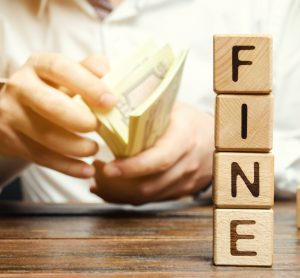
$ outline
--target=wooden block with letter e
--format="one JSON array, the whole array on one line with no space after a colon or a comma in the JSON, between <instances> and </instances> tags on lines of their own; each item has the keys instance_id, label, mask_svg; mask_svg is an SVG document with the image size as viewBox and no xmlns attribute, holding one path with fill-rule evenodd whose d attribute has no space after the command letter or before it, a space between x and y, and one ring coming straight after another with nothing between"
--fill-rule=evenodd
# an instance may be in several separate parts
<instances>
[{"instance_id":1,"label":"wooden block with letter e","mask_svg":"<svg viewBox=\"0 0 300 278\"><path fill-rule=\"evenodd\" d=\"M228 93L232 94L241 93L248 93L265 94L271 92L272 88L272 40L270 36L260 35L214 35L214 90L218 93Z\"/></svg>"},{"instance_id":2,"label":"wooden block with letter e","mask_svg":"<svg viewBox=\"0 0 300 278\"><path fill-rule=\"evenodd\" d=\"M227 152L214 153L214 170L213 193L215 205L219 208L271 208L274 203L274 161L273 154L269 153L249 153Z\"/></svg>"},{"instance_id":3,"label":"wooden block with letter e","mask_svg":"<svg viewBox=\"0 0 300 278\"><path fill-rule=\"evenodd\" d=\"M218 95L216 99L215 124L215 146L218 151L243 151L266 152L272 149L273 112L273 95Z\"/></svg>"},{"instance_id":4,"label":"wooden block with letter e","mask_svg":"<svg viewBox=\"0 0 300 278\"><path fill-rule=\"evenodd\" d=\"M273 209L267 209L261 210L259 209L214 209L214 263L218 265L231 265L254 266L271 266L273 261Z\"/></svg>"}]
</instances>

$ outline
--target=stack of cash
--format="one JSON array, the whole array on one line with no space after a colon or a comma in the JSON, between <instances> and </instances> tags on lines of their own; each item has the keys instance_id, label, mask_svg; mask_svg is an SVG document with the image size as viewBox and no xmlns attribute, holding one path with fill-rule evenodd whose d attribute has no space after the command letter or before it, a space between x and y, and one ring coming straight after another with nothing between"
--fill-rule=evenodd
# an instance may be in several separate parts
<instances>
[{"instance_id":1,"label":"stack of cash","mask_svg":"<svg viewBox=\"0 0 300 278\"><path fill-rule=\"evenodd\" d=\"M157 140L162 136L168 125L171 111L176 97L180 82L184 64L187 54L187 50L182 50L176 57L170 46L156 47L154 43L147 43L117 67L109 72L102 80L112 93L117 96L118 102L116 106L108 112L92 109L101 124L98 132L112 151L116 158L132 156L154 145Z\"/></svg>"}]
</instances>

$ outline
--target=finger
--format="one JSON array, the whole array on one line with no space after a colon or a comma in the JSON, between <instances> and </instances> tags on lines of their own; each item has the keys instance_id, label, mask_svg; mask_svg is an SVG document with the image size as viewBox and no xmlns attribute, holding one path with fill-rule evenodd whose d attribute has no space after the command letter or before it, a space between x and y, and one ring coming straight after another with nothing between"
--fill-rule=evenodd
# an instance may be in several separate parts
<instances>
[{"instance_id":1,"label":"finger","mask_svg":"<svg viewBox=\"0 0 300 278\"><path fill-rule=\"evenodd\" d=\"M28 106L37 113L54 123L64 128L78 132L87 132L97 130L97 120L93 113L74 102L71 98L60 91L48 85L39 79L33 71L27 69L22 73L24 78L12 78L9 84L10 88L17 93L23 103ZM31 81L29 82L24 82L24 79Z\"/></svg>"},{"instance_id":2,"label":"finger","mask_svg":"<svg viewBox=\"0 0 300 278\"><path fill-rule=\"evenodd\" d=\"M90 55L85 59L81 62L82 67L83 66L98 77L102 78L109 70L109 65L108 61L103 55L97 54L93 54L91 55Z\"/></svg>"},{"instance_id":3,"label":"finger","mask_svg":"<svg viewBox=\"0 0 300 278\"><path fill-rule=\"evenodd\" d=\"M48 149L37 143L33 141L25 135L21 134L17 134L23 143L24 153L24 158L35 163L40 165L57 171L67 175L79 178L89 178L95 175L95 170L93 166L86 163L82 161L67 157L59 154L53 151Z\"/></svg>"},{"instance_id":4,"label":"finger","mask_svg":"<svg viewBox=\"0 0 300 278\"><path fill-rule=\"evenodd\" d=\"M198 164L194 162L189 154L186 154L174 165L169 169L163 173L144 177L140 179L139 186L139 194L144 202L152 202L161 199L161 195L171 190L172 192L173 185L182 180L194 176L198 169Z\"/></svg>"},{"instance_id":5,"label":"finger","mask_svg":"<svg viewBox=\"0 0 300 278\"><path fill-rule=\"evenodd\" d=\"M95 168L96 172L95 179L97 185L90 188L90 191L103 199L108 202L117 203L125 203L130 204L137 202L140 197L137 191L136 181L129 180L116 178L107 178L103 173L103 167L106 164L100 161L95 161L93 164Z\"/></svg>"},{"instance_id":6,"label":"finger","mask_svg":"<svg viewBox=\"0 0 300 278\"><path fill-rule=\"evenodd\" d=\"M160 193L155 200L156 201L164 201L169 200L176 199L187 196L192 195L200 191L206 189L209 184L210 178L204 176L204 177L200 178L195 175L186 175L182 177L182 178L175 182L170 186Z\"/></svg>"},{"instance_id":7,"label":"finger","mask_svg":"<svg viewBox=\"0 0 300 278\"><path fill-rule=\"evenodd\" d=\"M16 111L18 119L14 125L14 128L18 130L40 144L58 153L70 156L85 157L93 155L97 153L98 149L98 145L96 142L86 138L83 138L60 127L48 121L41 117L37 114L29 109L25 107Z\"/></svg>"},{"instance_id":8,"label":"finger","mask_svg":"<svg viewBox=\"0 0 300 278\"><path fill-rule=\"evenodd\" d=\"M110 93L108 89L101 80L80 64L60 54L37 54L32 57L30 62L34 65L35 69L39 76L53 81L67 88L71 91L76 92L82 96L89 105L105 109L112 108L116 103L116 97Z\"/></svg>"},{"instance_id":9,"label":"finger","mask_svg":"<svg viewBox=\"0 0 300 278\"><path fill-rule=\"evenodd\" d=\"M186 140L186 135L178 132L177 128L171 123L165 135L157 142L155 146L133 157L121 160L117 160L110 163L105 166L104 171L107 176L111 177L118 176L122 176L127 178L140 177L153 174L159 173L165 171L174 165L188 150L189 144Z\"/></svg>"},{"instance_id":10,"label":"finger","mask_svg":"<svg viewBox=\"0 0 300 278\"><path fill-rule=\"evenodd\" d=\"M184 197L192 194L194 186L194 184L192 182L190 177L183 177L183 178L175 182L168 188L158 196L155 199L156 202L163 201L172 200Z\"/></svg>"},{"instance_id":11,"label":"finger","mask_svg":"<svg viewBox=\"0 0 300 278\"><path fill-rule=\"evenodd\" d=\"M192 177L185 176L180 179L169 185L165 190L161 191L159 195L156 195L153 199L152 197L152 202L157 202L168 201L186 197L195 193L199 190L195 183L194 178Z\"/></svg>"},{"instance_id":12,"label":"finger","mask_svg":"<svg viewBox=\"0 0 300 278\"><path fill-rule=\"evenodd\" d=\"M143 188L142 193L145 194L148 199L152 201L160 201L173 199L181 197L195 193L204 188L208 185L211 180L211 174L209 169L207 169L207 161L200 162L197 153L191 153L189 152L179 161L171 168L167 171L153 178L149 179L145 178L145 182L142 183Z\"/></svg>"},{"instance_id":13,"label":"finger","mask_svg":"<svg viewBox=\"0 0 300 278\"><path fill-rule=\"evenodd\" d=\"M135 205L140 205L158 200L161 194L169 190L175 182L182 178L182 174L183 172L182 167L177 164L170 170L162 174L153 175L142 178L129 179L121 177L115 177L111 178L104 175L103 170L105 164L101 162L94 162L95 167L96 171L96 175L97 187L91 187L91 191L101 197L107 201L111 202L124 203L129 203Z\"/></svg>"},{"instance_id":14,"label":"finger","mask_svg":"<svg viewBox=\"0 0 300 278\"><path fill-rule=\"evenodd\" d=\"M84 59L80 64L83 66L98 77L102 78L109 70L109 65L107 59L103 56L99 54L93 54ZM69 90L65 87L64 86L60 86L54 82L45 78L44 77L44 81L50 86L55 88L72 97L76 95L78 93Z\"/></svg>"},{"instance_id":15,"label":"finger","mask_svg":"<svg viewBox=\"0 0 300 278\"><path fill-rule=\"evenodd\" d=\"M119 199L119 193L118 191L113 189L113 184L109 184L106 179L103 175L103 168L105 164L102 161L96 160L93 163L96 172L95 177L96 185L92 185L90 188L90 192L100 197L104 200L108 202L117 203L122 203ZM112 195L111 190L115 191Z\"/></svg>"}]
</instances>

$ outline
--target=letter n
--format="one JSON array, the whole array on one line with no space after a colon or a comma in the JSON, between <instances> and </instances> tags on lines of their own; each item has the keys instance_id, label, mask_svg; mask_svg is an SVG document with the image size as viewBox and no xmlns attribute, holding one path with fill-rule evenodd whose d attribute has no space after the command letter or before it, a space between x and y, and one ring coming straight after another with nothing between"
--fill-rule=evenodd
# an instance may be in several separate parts
<instances>
[{"instance_id":1,"label":"letter n","mask_svg":"<svg viewBox=\"0 0 300 278\"><path fill-rule=\"evenodd\" d=\"M253 196L258 198L260 189L259 178L259 164L258 162L254 162L254 179L253 183L251 183L237 162L232 162L231 167L231 193L232 197L237 197L237 177L240 176Z\"/></svg>"}]
</instances>

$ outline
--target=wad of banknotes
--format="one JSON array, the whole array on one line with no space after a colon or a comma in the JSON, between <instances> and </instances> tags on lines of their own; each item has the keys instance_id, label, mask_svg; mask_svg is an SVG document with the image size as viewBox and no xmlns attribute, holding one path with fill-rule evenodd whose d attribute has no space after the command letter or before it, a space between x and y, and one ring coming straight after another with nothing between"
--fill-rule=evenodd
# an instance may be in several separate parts
<instances>
[{"instance_id":1,"label":"wad of banknotes","mask_svg":"<svg viewBox=\"0 0 300 278\"><path fill-rule=\"evenodd\" d=\"M111 92L117 96L118 102L116 106L111 110L107 112L95 109L92 109L101 124L98 132L111 150L116 158L128 157L135 155L144 150L154 145L156 141L160 138L167 128L171 112L179 87L183 69L187 54L187 50L182 50L176 56L169 45L165 45L161 47L157 47L154 42L146 44L140 48L127 59L115 68L110 70L102 79Z\"/></svg>"}]
</instances>

